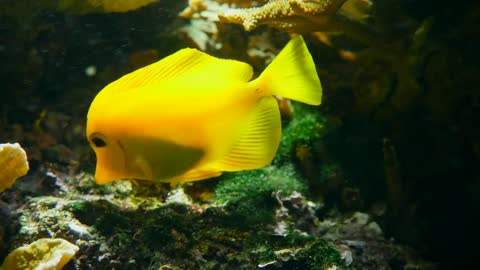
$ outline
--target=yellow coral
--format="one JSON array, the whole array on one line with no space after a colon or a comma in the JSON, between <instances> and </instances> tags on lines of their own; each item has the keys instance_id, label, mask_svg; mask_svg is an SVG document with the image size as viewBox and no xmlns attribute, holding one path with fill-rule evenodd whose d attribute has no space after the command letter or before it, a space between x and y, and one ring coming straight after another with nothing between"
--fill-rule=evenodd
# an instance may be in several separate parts
<instances>
[{"instance_id":1,"label":"yellow coral","mask_svg":"<svg viewBox=\"0 0 480 270\"><path fill-rule=\"evenodd\" d=\"M26 153L21 147L18 143L11 144L7 143L5 144L0 144L0 192L12 186L18 177L24 176L29 170L29 166Z\"/></svg>"},{"instance_id":2,"label":"yellow coral","mask_svg":"<svg viewBox=\"0 0 480 270\"><path fill-rule=\"evenodd\" d=\"M104 11L111 12L124 12L137 9L145 6L154 2L159 1L157 0L88 0L88 3L93 7L101 7Z\"/></svg>"},{"instance_id":3,"label":"yellow coral","mask_svg":"<svg viewBox=\"0 0 480 270\"><path fill-rule=\"evenodd\" d=\"M58 238L54 239L43 238L36 241L27 246L20 247L11 252L6 258L2 266L0 269L5 270L23 270L27 269L32 270L60 270L70 261L79 249L79 247L63 239Z\"/></svg>"}]
</instances>

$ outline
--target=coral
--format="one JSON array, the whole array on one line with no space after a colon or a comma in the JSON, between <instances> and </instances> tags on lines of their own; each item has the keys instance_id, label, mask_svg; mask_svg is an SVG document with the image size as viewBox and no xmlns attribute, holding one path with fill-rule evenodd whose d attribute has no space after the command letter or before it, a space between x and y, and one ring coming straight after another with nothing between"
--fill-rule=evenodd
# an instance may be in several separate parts
<instances>
[{"instance_id":1,"label":"coral","mask_svg":"<svg viewBox=\"0 0 480 270\"><path fill-rule=\"evenodd\" d=\"M372 3L367 0L316 0L312 1L296 0L271 0L262 6L257 6L245 8L238 8L232 5L225 7L216 8L219 21L242 25L246 31L250 31L262 25L268 25L274 28L292 33L303 33L321 31L332 33L342 33L351 38L364 44L369 45L374 44L379 38L377 31L370 25L365 22L370 16L370 11L372 7Z\"/></svg>"},{"instance_id":2,"label":"coral","mask_svg":"<svg viewBox=\"0 0 480 270\"><path fill-rule=\"evenodd\" d=\"M77 246L63 239L59 238L56 239L42 238L26 246L20 247L11 252L6 258L1 268L5 270L20 270L24 269L41 270L60 270L70 261L79 249Z\"/></svg>"},{"instance_id":3,"label":"coral","mask_svg":"<svg viewBox=\"0 0 480 270\"><path fill-rule=\"evenodd\" d=\"M218 29L215 23L212 21L201 19L191 19L189 24L181 28L180 31L186 35L190 39L192 44L202 50L207 50L208 46L212 47L216 47L216 40L212 37L218 35Z\"/></svg>"},{"instance_id":4,"label":"coral","mask_svg":"<svg viewBox=\"0 0 480 270\"><path fill-rule=\"evenodd\" d=\"M188 6L183 10L179 13L179 16L183 18L193 18L194 14L207 9L208 8L208 4L204 3L204 1L202 0L189 0L188 2ZM214 1L213 4L215 3Z\"/></svg>"},{"instance_id":5,"label":"coral","mask_svg":"<svg viewBox=\"0 0 480 270\"><path fill-rule=\"evenodd\" d=\"M254 6L268 2L269 0L228 0L215 0L219 3L224 3L228 4L232 6L241 7L249 7Z\"/></svg>"},{"instance_id":6,"label":"coral","mask_svg":"<svg viewBox=\"0 0 480 270\"><path fill-rule=\"evenodd\" d=\"M254 70L263 70L267 64L271 62L275 57L278 53L278 51L272 43L272 38L270 32L265 32L259 35L249 37L248 44L247 54L249 57L249 62L254 68ZM288 115L288 99L278 97L279 105L282 116L286 116L286 112Z\"/></svg>"},{"instance_id":7,"label":"coral","mask_svg":"<svg viewBox=\"0 0 480 270\"><path fill-rule=\"evenodd\" d=\"M7 143L8 144L0 144L0 168L1 172L0 177L0 192L12 186L17 178L26 175L29 169L29 166L26 153L21 147L18 143L11 144Z\"/></svg>"},{"instance_id":8,"label":"coral","mask_svg":"<svg viewBox=\"0 0 480 270\"><path fill-rule=\"evenodd\" d=\"M190 23L180 30L187 35L193 42L197 46L203 50L207 49L207 45L214 48L218 49L222 47L226 36L232 36L231 30L223 30L228 26L223 22L236 23L244 24L245 29L251 30L257 26L253 21L258 22L258 26L262 23L267 23L267 20L254 19L250 17L261 17L264 10L269 8L279 13L280 11L274 8L280 8L283 1L273 1L265 3L269 1L240 1L242 0L228 1L200 0L190 0L188 5L184 10L179 13L179 16L190 20ZM316 4L304 4L300 1L297 1L306 12L313 12ZM259 4L265 4L265 6L259 7L253 7ZM261 45L261 42L252 41L257 45ZM255 55L254 49L250 49L249 55L252 51ZM282 16L279 14L272 14L272 16ZM240 21L243 16L246 22ZM273 22L268 21L268 24L273 24ZM235 17L236 21L229 17ZM283 5L289 1L284 1ZM235 44L237 48L239 44ZM296 22L292 24L296 25ZM281 26L276 28L282 28Z\"/></svg>"},{"instance_id":9,"label":"coral","mask_svg":"<svg viewBox=\"0 0 480 270\"><path fill-rule=\"evenodd\" d=\"M191 40L194 45L202 50L206 50L207 46L214 47L217 45L216 41L218 33L218 27L217 25L218 19L216 14L219 9L221 9L221 5L215 1L189 0L189 5L183 10L179 14L180 17L191 20L189 24L182 27L180 31L186 35Z\"/></svg>"},{"instance_id":10,"label":"coral","mask_svg":"<svg viewBox=\"0 0 480 270\"><path fill-rule=\"evenodd\" d=\"M231 23L242 24L246 31L250 31L262 24L267 24L280 29L288 31L303 32L308 29L322 30L331 26L331 18L343 4L344 0L317 0L313 1L291 0L273 0L262 6L243 9L225 9L218 14L220 20Z\"/></svg>"}]
</instances>

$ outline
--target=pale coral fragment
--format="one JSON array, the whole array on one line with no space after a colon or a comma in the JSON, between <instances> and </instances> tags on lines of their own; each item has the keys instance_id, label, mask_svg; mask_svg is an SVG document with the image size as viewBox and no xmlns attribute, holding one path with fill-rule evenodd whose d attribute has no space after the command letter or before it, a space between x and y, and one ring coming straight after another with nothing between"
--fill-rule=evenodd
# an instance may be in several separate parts
<instances>
[{"instance_id":1,"label":"pale coral fragment","mask_svg":"<svg viewBox=\"0 0 480 270\"><path fill-rule=\"evenodd\" d=\"M189 0L188 5L184 10L179 13L179 16L183 18L193 18L193 16L194 14L207 9L207 4L205 4L203 0Z\"/></svg>"},{"instance_id":2,"label":"pale coral fragment","mask_svg":"<svg viewBox=\"0 0 480 270\"><path fill-rule=\"evenodd\" d=\"M19 247L10 253L6 258L0 270L22 270L26 269L33 270L60 270L71 260L79 249L79 247L61 238L52 239L46 238L42 238L26 246Z\"/></svg>"},{"instance_id":3,"label":"pale coral fragment","mask_svg":"<svg viewBox=\"0 0 480 270\"><path fill-rule=\"evenodd\" d=\"M0 192L11 187L15 183L16 179L27 174L29 166L26 153L21 147L18 143L10 144L9 142L4 144L0 144Z\"/></svg>"},{"instance_id":4,"label":"pale coral fragment","mask_svg":"<svg viewBox=\"0 0 480 270\"><path fill-rule=\"evenodd\" d=\"M184 10L179 13L179 16L186 19L190 19L190 23L179 30L186 35L191 40L192 44L203 51L209 47L221 47L222 45L217 41L218 31L217 23L218 19L217 13L220 10L227 7L227 4L221 4L212 0L189 0L189 5Z\"/></svg>"}]
</instances>

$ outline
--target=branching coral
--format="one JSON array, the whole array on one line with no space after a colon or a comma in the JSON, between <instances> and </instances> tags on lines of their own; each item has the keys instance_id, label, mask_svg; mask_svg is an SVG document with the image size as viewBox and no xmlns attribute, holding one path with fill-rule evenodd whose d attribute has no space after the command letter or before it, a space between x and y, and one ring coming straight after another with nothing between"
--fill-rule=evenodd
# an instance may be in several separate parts
<instances>
[{"instance_id":1,"label":"branching coral","mask_svg":"<svg viewBox=\"0 0 480 270\"><path fill-rule=\"evenodd\" d=\"M294 0L272 0L260 7L256 7L243 9L227 9L219 13L220 20L231 23L242 24L246 31L250 31L260 25L267 24L283 30L290 31L300 32L330 28L331 24L331 18L346 0L316 0L312 1Z\"/></svg>"},{"instance_id":2,"label":"branching coral","mask_svg":"<svg viewBox=\"0 0 480 270\"><path fill-rule=\"evenodd\" d=\"M372 4L369 0L314 0L310 1L300 0L266 0L256 1L234 0L189 0L188 6L179 13L180 17L191 20L189 24L181 29L191 40L193 44L203 50L209 47L222 48L221 32L226 30L225 24L241 24L245 30L250 31L262 25L267 25L280 30L295 33L302 33L320 31L342 33L365 44L370 44L375 38L375 32L366 25L365 19L369 18Z\"/></svg>"},{"instance_id":3,"label":"branching coral","mask_svg":"<svg viewBox=\"0 0 480 270\"><path fill-rule=\"evenodd\" d=\"M283 31L298 33L302 33L318 31L337 32L343 33L354 39L366 44L370 44L375 38L376 33L365 24L364 19L368 18L372 3L368 0L281 0L259 1L248 1L232 0L228 1L200 0L190 0L189 5L185 10L180 13L181 17L193 20L203 20L213 23L223 22L224 23L241 24L245 30L250 31L262 25L267 25Z\"/></svg>"}]
</instances>

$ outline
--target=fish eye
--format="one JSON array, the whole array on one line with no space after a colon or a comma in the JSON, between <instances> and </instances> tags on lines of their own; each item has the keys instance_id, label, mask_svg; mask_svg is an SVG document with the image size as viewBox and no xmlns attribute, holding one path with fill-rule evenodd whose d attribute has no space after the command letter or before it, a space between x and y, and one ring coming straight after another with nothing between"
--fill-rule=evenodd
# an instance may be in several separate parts
<instances>
[{"instance_id":1,"label":"fish eye","mask_svg":"<svg viewBox=\"0 0 480 270\"><path fill-rule=\"evenodd\" d=\"M102 139L96 136L92 136L91 139L92 143L97 147L105 147L107 145L105 141L105 140Z\"/></svg>"}]
</instances>

